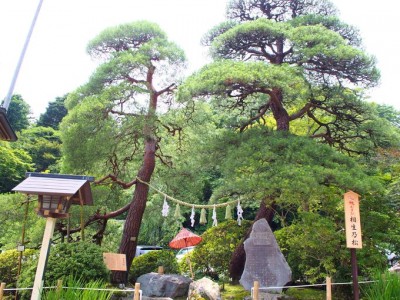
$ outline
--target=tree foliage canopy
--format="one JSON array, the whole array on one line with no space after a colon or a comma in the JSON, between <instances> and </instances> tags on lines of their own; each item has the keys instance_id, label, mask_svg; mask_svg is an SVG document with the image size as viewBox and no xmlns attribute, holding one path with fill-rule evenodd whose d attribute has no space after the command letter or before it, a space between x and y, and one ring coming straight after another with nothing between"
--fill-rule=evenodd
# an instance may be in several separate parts
<instances>
[{"instance_id":1,"label":"tree foliage canopy","mask_svg":"<svg viewBox=\"0 0 400 300\"><path fill-rule=\"evenodd\" d=\"M7 112L7 117L11 127L12 127L14 131L18 132L29 127L29 121L30 107L28 103L23 99L21 95L13 95L8 109Z\"/></svg>"},{"instance_id":2,"label":"tree foliage canopy","mask_svg":"<svg viewBox=\"0 0 400 300\"><path fill-rule=\"evenodd\" d=\"M83 172L94 170L98 173L107 174L111 171L116 174L121 172L126 164L136 165L140 163L141 156L135 160L135 155L141 152L140 144L147 133L142 130L144 122L157 119L154 110L149 117L146 113L152 94L159 96L167 105L170 100L170 90L175 86L176 72L183 67L185 58L181 49L167 40L164 32L156 25L149 22L142 21L110 28L106 30L88 44L88 53L104 60L91 77L88 83L69 95L66 104L70 112L61 126L65 150L65 168ZM108 166L104 168L101 162L105 162ZM85 142L80 138L85 135Z\"/></svg>"},{"instance_id":3,"label":"tree foliage canopy","mask_svg":"<svg viewBox=\"0 0 400 300\"><path fill-rule=\"evenodd\" d=\"M64 97L58 97L53 101L49 102L48 106L45 112L46 113L41 114L37 123L37 126L46 127L50 127L54 129L58 129L59 125L63 118L67 113L67 109L65 107L64 103L67 96L62 96Z\"/></svg>"},{"instance_id":4,"label":"tree foliage canopy","mask_svg":"<svg viewBox=\"0 0 400 300\"><path fill-rule=\"evenodd\" d=\"M210 51L215 60L189 77L180 90L180 100L189 101L194 97L214 97L216 106L223 109L232 111L240 117L237 125L242 131L257 122L265 122L269 118L273 119L278 130L288 131L292 122L299 119L309 122L308 135L350 152L361 152L348 144L349 139L355 140L367 137L367 133L361 129L361 125L368 120L365 104L361 100L360 88L373 87L377 82L379 77L374 58L363 51L357 31L337 18L336 11L329 1L310 1L306 0L286 1L256 0L234 0L228 6L228 15L229 21L215 27L203 39L204 43L210 45Z\"/></svg>"},{"instance_id":5,"label":"tree foliage canopy","mask_svg":"<svg viewBox=\"0 0 400 300\"><path fill-rule=\"evenodd\" d=\"M21 149L16 149L12 148L9 144L4 142L0 143L0 192L5 193L10 192L12 188L16 186L25 176L26 171L32 170L32 160L28 153Z\"/></svg>"}]
</instances>

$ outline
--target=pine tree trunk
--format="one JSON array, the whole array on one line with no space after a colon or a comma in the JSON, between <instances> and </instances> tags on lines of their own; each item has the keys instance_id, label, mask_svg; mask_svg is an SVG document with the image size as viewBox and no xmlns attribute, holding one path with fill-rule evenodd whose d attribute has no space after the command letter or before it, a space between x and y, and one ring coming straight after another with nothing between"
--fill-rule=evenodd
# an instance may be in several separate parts
<instances>
[{"instance_id":1,"label":"pine tree trunk","mask_svg":"<svg viewBox=\"0 0 400 300\"><path fill-rule=\"evenodd\" d=\"M249 236L252 230L252 226L250 226L240 245L236 248L231 257L229 268L230 277L236 284L239 280L244 270L245 260L246 262L246 256L244 248L244 242ZM274 214L273 206L266 206L264 201L261 201L260 207L254 220L254 222L263 218L265 218L271 224Z\"/></svg>"},{"instance_id":2,"label":"pine tree trunk","mask_svg":"<svg viewBox=\"0 0 400 300\"><path fill-rule=\"evenodd\" d=\"M288 113L284 107L283 104L283 97L282 90L277 88L273 88L270 97L270 107L277 125L277 130L280 131L289 131L290 118Z\"/></svg>"},{"instance_id":3,"label":"pine tree trunk","mask_svg":"<svg viewBox=\"0 0 400 300\"><path fill-rule=\"evenodd\" d=\"M138 180L134 193L131 206L128 212L119 249L119 253L122 253L126 255L127 270L129 271L135 254L139 232L142 219L146 205L149 186L139 181ZM153 173L155 166L155 158L156 140L150 140L146 141L144 158L142 166L136 177L145 182L149 182ZM127 283L128 277L128 272L117 271L112 273L112 283Z\"/></svg>"},{"instance_id":4,"label":"pine tree trunk","mask_svg":"<svg viewBox=\"0 0 400 300\"><path fill-rule=\"evenodd\" d=\"M137 181L131 204L127 216L119 249L119 252L126 255L127 272L118 271L112 273L112 283L127 283L129 271L135 256L137 243L141 224L146 205L149 188L148 185L141 182L150 182L155 166L156 151L157 141L154 134L155 130L154 124L155 120L154 116L157 108L157 103L158 95L152 87L152 77L155 67L149 69L147 78L149 83L148 85L150 90L150 99L148 112L145 124L143 128L143 133L145 138L143 163L136 177L141 181Z\"/></svg>"}]
</instances>

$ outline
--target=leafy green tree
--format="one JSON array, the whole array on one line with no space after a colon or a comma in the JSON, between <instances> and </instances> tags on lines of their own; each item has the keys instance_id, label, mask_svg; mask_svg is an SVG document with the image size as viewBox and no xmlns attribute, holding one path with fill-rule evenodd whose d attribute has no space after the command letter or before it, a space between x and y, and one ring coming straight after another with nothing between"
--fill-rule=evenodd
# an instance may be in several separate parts
<instances>
[{"instance_id":1,"label":"leafy green tree","mask_svg":"<svg viewBox=\"0 0 400 300\"><path fill-rule=\"evenodd\" d=\"M389 121L392 125L398 128L400 128L400 112L393 107L393 106L377 104L371 104L376 107L377 112L380 117L385 119Z\"/></svg>"},{"instance_id":2,"label":"leafy green tree","mask_svg":"<svg viewBox=\"0 0 400 300\"><path fill-rule=\"evenodd\" d=\"M42 241L43 231L45 224L45 220L36 216L35 210L37 198L31 197L27 198L27 196L19 193L10 193L8 194L0 194L0 238L1 250L6 250L15 249L15 247L23 242L27 247L34 248ZM24 241L22 241L22 236L24 232ZM30 200L28 204L26 203Z\"/></svg>"},{"instance_id":3,"label":"leafy green tree","mask_svg":"<svg viewBox=\"0 0 400 300\"><path fill-rule=\"evenodd\" d=\"M210 45L210 52L216 60L188 78L180 90L180 96L183 101L190 101L192 97L208 97L213 96L215 105L237 116L236 126L242 131L256 123L267 123L272 119L277 130L290 131L290 124L299 119L308 122L308 135L350 152L361 152L350 145L347 141L369 136L359 128L365 120L365 106L361 99L362 93L354 87L366 88L374 86L379 78L374 59L363 51L357 30L339 20L335 9L329 1L310 1L302 0L288 1L266 0L231 0L228 5L227 13L229 20L213 28L203 40L206 45Z\"/></svg>"},{"instance_id":4,"label":"leafy green tree","mask_svg":"<svg viewBox=\"0 0 400 300\"><path fill-rule=\"evenodd\" d=\"M37 126L48 127L50 127L56 130L58 129L60 123L67 113L67 110L64 104L65 101L67 97L67 95L66 95L62 97L58 97L53 101L49 102L49 103L46 109L45 113L41 114L38 121L37 122Z\"/></svg>"},{"instance_id":5,"label":"leafy green tree","mask_svg":"<svg viewBox=\"0 0 400 300\"><path fill-rule=\"evenodd\" d=\"M32 170L32 159L26 151L19 149L14 149L8 144L0 141L0 193L10 192L12 188L16 186L25 176L25 172Z\"/></svg>"},{"instance_id":6,"label":"leafy green tree","mask_svg":"<svg viewBox=\"0 0 400 300\"><path fill-rule=\"evenodd\" d=\"M42 172L50 170L54 173L58 173L57 163L61 158L61 141L59 132L51 127L45 127L33 126L22 131L19 140L12 146L21 148L28 152L31 157L34 164L34 168L36 172Z\"/></svg>"},{"instance_id":7,"label":"leafy green tree","mask_svg":"<svg viewBox=\"0 0 400 300\"><path fill-rule=\"evenodd\" d=\"M210 103L229 118L226 127L238 129L242 132L259 124L284 132L306 135L350 153L368 153L369 148L360 147L368 145L359 141L371 138L370 113L368 105L362 101L362 89L374 86L379 78L374 59L363 51L357 30L339 20L336 10L329 1L312 1L302 0L288 1L266 0L233 0L229 2L227 11L228 21L214 27L203 39L204 44L210 46L210 53L216 60L190 76L180 88L179 93L180 100L191 102L193 98L201 98L210 99ZM252 196L256 199L268 198L267 206L261 205L255 219L265 217L271 221L275 213L271 204L277 204L276 199L296 199L300 194L290 194L293 175L289 171L289 163L276 180L277 193L260 193ZM249 172L247 183L234 188L239 179L230 177L228 181L234 191L240 194L260 183L250 179L255 175ZM235 271L231 270L231 276L235 278L241 275L240 261L244 262L244 253L240 246L231 265L239 266ZM293 182L302 189L309 180L303 180L300 176ZM236 158L250 156L255 148L250 148L248 152L236 153ZM264 144L266 135L260 135L257 142ZM229 196L232 192L226 186L224 193ZM218 191L214 191L214 198L220 198ZM255 164L252 160L247 163Z\"/></svg>"},{"instance_id":8,"label":"leafy green tree","mask_svg":"<svg viewBox=\"0 0 400 300\"><path fill-rule=\"evenodd\" d=\"M164 32L155 24L149 22L141 21L106 29L90 42L87 49L90 55L101 59L102 63L91 77L88 83L69 95L66 103L69 113L61 124L62 137L64 150L64 171L90 172L94 175L102 177L97 183L115 182L126 188L136 185L129 204L121 212L128 211L119 251L126 254L128 270L130 268L134 255L149 188L144 182L150 182L156 163L156 157L163 159L157 134L163 127L159 120L157 111L163 102L167 104L172 100L171 93L175 88L176 74L184 64L184 56L182 50L173 43L168 41ZM114 272L113 281L123 282L127 279L122 272ZM138 170L136 175L132 175L134 168Z\"/></svg>"},{"instance_id":9,"label":"leafy green tree","mask_svg":"<svg viewBox=\"0 0 400 300\"><path fill-rule=\"evenodd\" d=\"M11 126L15 132L18 132L29 127L29 120L30 108L29 104L25 102L21 95L13 95L7 111L7 117L9 122Z\"/></svg>"},{"instance_id":10,"label":"leafy green tree","mask_svg":"<svg viewBox=\"0 0 400 300\"><path fill-rule=\"evenodd\" d=\"M390 225L387 221L395 216L396 211L391 207L389 199L385 198L380 180L376 177L368 175L363 168L352 159L336 151L327 145L317 144L312 140L306 137L300 137L281 132L269 131L264 127L250 129L240 134L227 132L212 144L213 161L218 161L221 175L213 191L212 201L222 201L234 197L242 197L242 206L257 209L260 202L262 211L266 207L275 214L257 214L256 219L266 217L274 228L280 228L294 225L304 219L304 213L316 214L315 218L322 215L321 224L335 224L335 231L341 232L344 222L342 203L343 193L350 189L359 193L363 199L361 212L366 223L363 227L365 231L366 248L365 253L378 254L375 250L389 244L397 248L396 238L398 233L396 222ZM234 252L230 266L231 278L239 280L244 264L244 250L242 246ZM340 256L341 251L335 251L336 256L332 259L336 262L342 262L344 258ZM392 229L385 234L381 234L379 223ZM315 268L317 267L299 259L297 263L304 263L303 268ZM306 231L314 232L320 230L323 236L323 227L315 229L310 227L304 229L306 235ZM318 243L317 236L308 243ZM337 238L334 234L330 239L335 243ZM363 271L367 272L368 267L366 262ZM344 269L349 270L347 265L342 265ZM260 138L266 142L260 143Z\"/></svg>"},{"instance_id":11,"label":"leafy green tree","mask_svg":"<svg viewBox=\"0 0 400 300\"><path fill-rule=\"evenodd\" d=\"M7 283L7 287L16 287L17 278L18 272L18 263L20 255L20 252L15 249L11 250L8 250L0 253L0 277L3 282ZM33 256L33 255L37 254L37 251L31 249L27 249L23 254L23 263Z\"/></svg>"}]
</instances>

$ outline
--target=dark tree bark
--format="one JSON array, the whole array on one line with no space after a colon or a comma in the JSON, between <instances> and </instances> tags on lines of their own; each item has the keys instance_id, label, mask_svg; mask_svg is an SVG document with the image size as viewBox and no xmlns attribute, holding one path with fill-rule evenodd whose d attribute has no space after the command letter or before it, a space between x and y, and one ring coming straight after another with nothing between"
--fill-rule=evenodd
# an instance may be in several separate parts
<instances>
[{"instance_id":1,"label":"dark tree bark","mask_svg":"<svg viewBox=\"0 0 400 300\"><path fill-rule=\"evenodd\" d=\"M231 277L234 282L238 282L244 270L245 260L246 262L246 256L244 248L244 242L249 236L252 230L252 226L250 226L240 245L236 248L231 257L229 268L230 279ZM266 206L265 202L261 201L260 207L254 220L254 222L263 218L264 218L271 224L274 214L273 204L270 206Z\"/></svg>"},{"instance_id":2,"label":"dark tree bark","mask_svg":"<svg viewBox=\"0 0 400 300\"><path fill-rule=\"evenodd\" d=\"M283 99L282 90L277 88L273 88L270 94L270 103L269 105L273 114L275 121L276 119L277 129L279 131L289 131L290 118L289 115L283 105Z\"/></svg>"},{"instance_id":3,"label":"dark tree bark","mask_svg":"<svg viewBox=\"0 0 400 300\"><path fill-rule=\"evenodd\" d=\"M126 220L123 232L123 234L119 250L119 253L123 253L126 255L127 269L128 271L130 268L135 254L139 232L142 219L146 205L149 187L145 184L139 181L138 180L129 211ZM143 164L137 176L141 181L149 182L155 167L155 158L156 140L148 140L146 143ZM118 271L113 273L112 278L113 283L127 283L127 272Z\"/></svg>"}]
</instances>

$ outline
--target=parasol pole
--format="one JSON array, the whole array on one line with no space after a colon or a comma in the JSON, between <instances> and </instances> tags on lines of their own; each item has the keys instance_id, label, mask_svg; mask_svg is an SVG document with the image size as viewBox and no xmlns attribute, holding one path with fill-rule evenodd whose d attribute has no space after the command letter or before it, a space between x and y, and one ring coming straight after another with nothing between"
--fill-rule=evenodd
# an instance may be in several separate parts
<instances>
[{"instance_id":1,"label":"parasol pole","mask_svg":"<svg viewBox=\"0 0 400 300\"><path fill-rule=\"evenodd\" d=\"M193 280L194 278L194 274L192 268L190 257L190 253L187 253L187 262L188 262L191 275L191 279ZM187 240L185 237L184 241L185 239L185 244L186 248L188 247L187 244Z\"/></svg>"},{"instance_id":2,"label":"parasol pole","mask_svg":"<svg viewBox=\"0 0 400 300\"><path fill-rule=\"evenodd\" d=\"M194 276L192 268L191 261L188 253L187 262L188 260L191 276L192 281L194 278Z\"/></svg>"}]
</instances>

